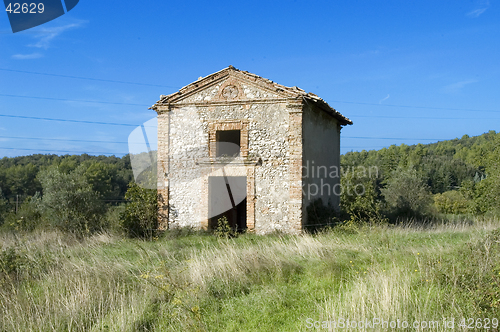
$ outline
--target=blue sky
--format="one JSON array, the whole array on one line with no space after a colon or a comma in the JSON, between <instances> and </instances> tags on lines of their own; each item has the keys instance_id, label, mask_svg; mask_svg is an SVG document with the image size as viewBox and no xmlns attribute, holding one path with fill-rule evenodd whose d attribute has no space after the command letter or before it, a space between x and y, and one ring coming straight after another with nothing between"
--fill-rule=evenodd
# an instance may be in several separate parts
<instances>
[{"instance_id":1,"label":"blue sky","mask_svg":"<svg viewBox=\"0 0 500 332\"><path fill-rule=\"evenodd\" d=\"M323 98L333 107L355 122L342 130L342 152L376 149L391 145L424 143L499 130L500 116L500 10L498 1L220 1L213 2L201 1L103 1L81 0L72 11L45 25L12 34L6 13L0 15L0 157L39 153L114 154L121 156L128 152L127 138L134 127L154 117L155 113L147 108L158 100L160 94L170 94L195 80L231 65L288 86L298 86ZM19 118L6 115L126 124L131 126Z\"/></svg>"}]
</instances>

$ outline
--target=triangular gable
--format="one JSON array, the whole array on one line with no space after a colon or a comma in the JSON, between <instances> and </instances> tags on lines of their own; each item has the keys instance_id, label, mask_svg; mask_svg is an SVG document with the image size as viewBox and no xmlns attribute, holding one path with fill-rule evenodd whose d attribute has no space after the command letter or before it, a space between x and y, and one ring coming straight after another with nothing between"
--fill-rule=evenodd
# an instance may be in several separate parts
<instances>
[{"instance_id":1,"label":"triangular gable","mask_svg":"<svg viewBox=\"0 0 500 332\"><path fill-rule=\"evenodd\" d=\"M249 73L238 70L231 66L220 71L200 79L180 89L179 91L167 96L162 96L156 105L163 104L179 104L198 102L203 102L237 100L291 98L298 97L299 95L290 91L285 87L280 86L270 81Z\"/></svg>"},{"instance_id":2,"label":"triangular gable","mask_svg":"<svg viewBox=\"0 0 500 332\"><path fill-rule=\"evenodd\" d=\"M157 103L150 108L157 111L163 108L159 106L193 104L235 101L242 100L272 100L303 99L307 101L312 102L329 114L338 119L341 125L353 124L351 120L345 117L327 104L324 100L311 93L307 93L303 90L297 87L287 87L256 75L245 71L241 71L231 66L200 79L182 88L177 92L166 96L162 95Z\"/></svg>"}]
</instances>

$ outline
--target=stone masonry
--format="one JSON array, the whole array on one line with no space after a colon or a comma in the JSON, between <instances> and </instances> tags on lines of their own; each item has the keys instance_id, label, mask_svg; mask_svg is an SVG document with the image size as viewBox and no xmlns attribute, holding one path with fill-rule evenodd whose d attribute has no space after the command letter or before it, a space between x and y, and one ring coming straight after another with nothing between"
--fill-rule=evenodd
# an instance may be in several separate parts
<instances>
[{"instance_id":1,"label":"stone masonry","mask_svg":"<svg viewBox=\"0 0 500 332\"><path fill-rule=\"evenodd\" d=\"M229 210L233 207L235 218L244 218L247 231L263 234L278 230L290 233L300 233L307 222L307 206L317 199L338 209L339 197L325 186L335 186L341 180L337 177L314 177L304 168L312 166L339 167L340 153L340 126L352 124L350 120L332 108L320 98L295 87L289 88L231 66L190 84L175 93L162 97L152 108L158 115L158 183L159 203L161 211L160 227L165 229L187 226L199 228L213 228L215 215L222 215L225 204ZM216 157L218 133L229 130L239 134L239 156L232 158ZM215 191L215 181L210 179L224 179L230 196L223 190ZM323 186L324 191L312 194L303 190ZM229 196L215 208L214 201L221 202ZM247 183L241 185L242 178Z\"/></svg>"}]
</instances>

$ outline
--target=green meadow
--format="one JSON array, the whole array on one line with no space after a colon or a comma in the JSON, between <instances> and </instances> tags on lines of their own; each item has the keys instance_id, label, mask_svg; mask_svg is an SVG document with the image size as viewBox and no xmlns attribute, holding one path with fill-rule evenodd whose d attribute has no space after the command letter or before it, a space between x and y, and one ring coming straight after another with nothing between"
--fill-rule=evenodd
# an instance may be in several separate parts
<instances>
[{"instance_id":1,"label":"green meadow","mask_svg":"<svg viewBox=\"0 0 500 332\"><path fill-rule=\"evenodd\" d=\"M286 331L335 330L334 324L343 321L406 321L410 326L408 330L449 331L441 322L453 320L457 331L489 326L489 330L497 330L500 308L500 222L493 220L477 220L467 223L460 222L429 226L413 225L388 226L338 227L318 233L298 236L275 234L264 236L245 234L229 239L187 229L167 232L153 241L130 239L109 233L101 233L82 240L67 234L52 231L28 233L0 233L0 331ZM416 329L412 325L426 321L440 324ZM381 325L375 325L372 330L387 330Z\"/></svg>"}]
</instances>

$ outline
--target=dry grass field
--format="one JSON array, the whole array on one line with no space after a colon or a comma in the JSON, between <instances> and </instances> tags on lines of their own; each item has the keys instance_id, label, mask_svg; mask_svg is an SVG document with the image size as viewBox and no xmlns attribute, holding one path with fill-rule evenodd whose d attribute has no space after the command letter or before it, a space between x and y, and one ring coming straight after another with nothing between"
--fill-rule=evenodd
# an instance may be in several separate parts
<instances>
[{"instance_id":1,"label":"dry grass field","mask_svg":"<svg viewBox=\"0 0 500 332\"><path fill-rule=\"evenodd\" d=\"M332 230L313 235L291 236L276 234L261 236L247 234L231 239L220 239L210 235L190 230L172 231L153 241L130 240L117 235L102 234L80 241L68 235L55 232L23 234L0 234L0 331L285 331L334 330L334 323L348 319L352 322L381 320L413 323L440 322L431 328L408 328L414 330L450 331L441 324L454 318L455 330L471 330L459 325L462 318L481 319L481 325L489 322L490 330L495 330L491 319L500 317L500 221L478 220L471 224L458 223L429 227L405 226L380 226ZM379 324L371 330L386 330Z\"/></svg>"}]
</instances>

